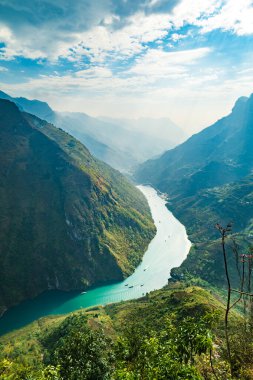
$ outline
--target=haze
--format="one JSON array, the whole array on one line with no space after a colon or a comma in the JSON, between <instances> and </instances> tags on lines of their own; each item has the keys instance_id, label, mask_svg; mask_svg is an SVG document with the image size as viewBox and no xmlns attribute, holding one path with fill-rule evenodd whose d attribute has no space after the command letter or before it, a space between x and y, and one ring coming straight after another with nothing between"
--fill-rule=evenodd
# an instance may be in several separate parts
<instances>
[{"instance_id":1,"label":"haze","mask_svg":"<svg viewBox=\"0 0 253 380\"><path fill-rule=\"evenodd\" d=\"M243 95L247 96L252 92L253 84L252 51L253 17L252 0L195 0L194 3L187 0L128 0L85 0L35 1L0 0L0 75L1 89L13 96L23 96L47 101L55 110L84 112L92 116L135 119L140 117L155 118L169 118L184 129L187 134L193 133L207 126L221 117L229 113L236 99Z\"/></svg>"}]
</instances>

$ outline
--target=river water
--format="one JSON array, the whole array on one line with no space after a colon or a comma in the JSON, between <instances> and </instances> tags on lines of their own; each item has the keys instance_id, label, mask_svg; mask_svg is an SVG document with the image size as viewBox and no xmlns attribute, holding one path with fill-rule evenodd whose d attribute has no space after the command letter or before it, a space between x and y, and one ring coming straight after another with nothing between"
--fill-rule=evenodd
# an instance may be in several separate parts
<instances>
[{"instance_id":1,"label":"river water","mask_svg":"<svg viewBox=\"0 0 253 380\"><path fill-rule=\"evenodd\" d=\"M179 266L186 257L189 251L191 244L188 238L184 227L173 215L166 207L166 202L152 187L140 185L138 187L147 199L157 231L156 235L150 243L141 263L132 275L122 282L100 287L90 290L83 294L72 292L48 291L32 300L25 301L7 311L0 320L0 334L19 328L43 316L51 314L64 314L82 308L98 305L104 305L110 303L137 298L153 290L162 288L168 281L170 274L170 270L174 267Z\"/></svg>"}]
</instances>

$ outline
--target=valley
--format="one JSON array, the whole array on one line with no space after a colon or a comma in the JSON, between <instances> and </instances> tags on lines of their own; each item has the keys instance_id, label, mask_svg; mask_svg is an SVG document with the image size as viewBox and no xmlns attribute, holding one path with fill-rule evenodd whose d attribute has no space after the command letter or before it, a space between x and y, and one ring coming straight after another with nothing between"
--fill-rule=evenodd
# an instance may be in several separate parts
<instances>
[{"instance_id":1,"label":"valley","mask_svg":"<svg viewBox=\"0 0 253 380\"><path fill-rule=\"evenodd\" d=\"M20 105L6 100L0 100L2 169L3 181L0 188L1 224L1 276L4 280L0 288L3 315L0 319L0 346L3 351L0 362L6 372L19 374L20 368L37 379L53 379L46 373L51 371L55 379L66 379L83 365L83 357L73 368L65 365L67 359L75 360L80 356L76 350L66 357L55 356L53 348L70 350L81 330L81 339L99 336L98 355L94 360L100 361L107 352L100 351L107 339L112 339L110 349L114 354L114 367L107 370L112 379L122 379L122 365L126 374L145 373L144 380L152 378L157 371L157 357L148 351L147 357L143 360L141 348L155 344L161 358L159 379L172 373L168 379L183 379L187 372L192 380L202 380L202 374L209 373L206 378L212 380L213 363L209 368L208 351L212 346L216 353L215 364L227 378L234 371L239 374L251 368L249 357L243 353L244 363L235 364L227 359L227 347L224 339L223 312L227 285L219 235L214 227L217 222L225 225L231 221L232 229L226 237L229 273L232 287L247 286L250 292L250 282L242 283L239 259L242 254L251 257L253 204L251 131L253 106L252 97L239 99L230 114L161 156L141 164L134 173L135 182L147 185L135 185L119 172L92 156L86 147L66 132L50 123L22 110ZM230 312L229 333L233 342L232 351L242 350L245 344L251 346L250 334L245 343L238 341L238 332L250 326L246 314L251 307L244 301L243 313L241 298L235 300L234 294L232 299L239 306ZM185 359L185 345L195 357ZM134 349L138 361L125 353ZM82 342L81 349L89 350L91 346ZM47 242L48 246L38 245L40 241ZM192 348L192 338L198 348ZM248 272L250 278L251 270L249 265ZM40 101L34 105L41 107ZM139 369L139 361L144 367ZM75 380L81 379L79 373Z\"/></svg>"},{"instance_id":2,"label":"valley","mask_svg":"<svg viewBox=\"0 0 253 380\"><path fill-rule=\"evenodd\" d=\"M177 145L186 139L187 134L168 118L152 119L128 119L94 118L84 113L64 112L56 112L45 102L37 100L31 100L21 97L14 98L5 93L0 90L0 99L6 99L15 103L21 111L25 111L51 123L69 133L87 147L92 155L105 162L114 168L128 174L133 172L134 168L139 164L150 158L161 155L168 149Z\"/></svg>"},{"instance_id":3,"label":"valley","mask_svg":"<svg viewBox=\"0 0 253 380\"><path fill-rule=\"evenodd\" d=\"M150 241L155 234L155 229L146 198L122 174L93 157L81 143L65 132L32 115L20 111L16 105L8 100L0 100L0 117L1 123L0 136L1 174L0 195L0 274L1 278L0 291L0 314L8 308L27 298L32 298L48 289L71 290L84 290L89 287L122 280L134 271L135 267L139 264Z\"/></svg>"},{"instance_id":4,"label":"valley","mask_svg":"<svg viewBox=\"0 0 253 380\"><path fill-rule=\"evenodd\" d=\"M145 253L141 263L135 270L133 274L122 282L92 289L88 289L82 294L75 292L62 293L55 291L51 291L43 294L33 300L24 302L6 312L0 320L0 334L19 328L43 316L65 314L80 309L98 305L103 305L138 298L156 289L159 289L166 285L170 276L170 271L174 266L179 266L186 257L189 251L191 244L187 237L186 232L183 226L166 207L166 201L157 194L155 190L149 187L138 186L145 196L149 204L156 228L156 234Z\"/></svg>"},{"instance_id":5,"label":"valley","mask_svg":"<svg viewBox=\"0 0 253 380\"><path fill-rule=\"evenodd\" d=\"M253 0L214 0L210 1L164 0L0 0L0 380L253 380L253 33Z\"/></svg>"},{"instance_id":6,"label":"valley","mask_svg":"<svg viewBox=\"0 0 253 380\"><path fill-rule=\"evenodd\" d=\"M252 238L253 224L253 193L252 182L253 160L252 140L253 128L253 94L248 98L243 96L237 100L230 114L219 120L211 126L194 135L185 142L173 149L168 151L158 159L150 160L139 166L135 174L136 179L143 182L147 181L160 190L169 194L169 206L175 215L185 226L190 239L193 244L191 250L184 263L180 267L172 269L172 276L176 279L191 278L202 284L210 284L219 288L225 286L226 281L223 270L223 259L220 253L220 246L219 235L214 227L217 222L225 226L228 222L232 222L232 233L231 238L228 242L229 256L229 266L233 285L238 287L240 280L237 272L232 240L235 239L240 253L248 252L253 242Z\"/></svg>"}]
</instances>

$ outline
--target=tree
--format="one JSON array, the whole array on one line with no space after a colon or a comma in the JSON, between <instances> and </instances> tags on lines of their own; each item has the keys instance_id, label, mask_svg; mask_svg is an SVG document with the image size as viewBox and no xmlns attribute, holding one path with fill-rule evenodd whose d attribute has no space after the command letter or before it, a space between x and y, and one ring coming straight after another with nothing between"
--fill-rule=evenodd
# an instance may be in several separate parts
<instances>
[{"instance_id":1,"label":"tree","mask_svg":"<svg viewBox=\"0 0 253 380\"><path fill-rule=\"evenodd\" d=\"M44 345L49 347L49 360L54 365L59 365L60 369L60 375L63 380L103 380L110 379L110 374L112 370L112 363L111 342L100 329L95 331L91 330L87 324L87 318L80 314L76 315L73 315L65 319L44 341Z\"/></svg>"},{"instance_id":2,"label":"tree","mask_svg":"<svg viewBox=\"0 0 253 380\"><path fill-rule=\"evenodd\" d=\"M244 327L244 337L243 341L245 346L248 345L248 351L252 352L252 342L248 339L252 334L252 310L253 312L252 301L253 295L251 292L251 279L253 266L252 263L253 256L252 252L252 248L250 248L248 253L239 254L238 246L234 238L232 238L233 248L235 259L236 267L240 281L240 287L237 289L232 288L228 265L228 253L226 247L226 241L229 235L232 231L232 226L230 222L225 228L218 223L214 226L219 232L221 236L221 240L224 268L227 284L227 298L226 309L224 319L227 355L230 367L231 377L236 376L240 368L238 368L238 363L239 361L237 355L232 356L232 352L230 340L231 338L229 332L229 312L241 301L243 301ZM237 296L232 304L231 300L232 294L233 295ZM238 330L237 333L237 342L241 340L238 335Z\"/></svg>"},{"instance_id":3,"label":"tree","mask_svg":"<svg viewBox=\"0 0 253 380\"><path fill-rule=\"evenodd\" d=\"M133 326L132 334L127 333L119 339L116 351L117 367L113 379L118 380L132 380L143 379L151 380L155 379L160 380L166 379L167 380L200 380L201 377L194 365L195 357L210 351L212 347L212 336L210 330L210 319L206 318L200 318L196 319L187 317L179 322L172 320L168 321L166 328L159 332L152 332L148 335ZM132 342L134 336L134 345Z\"/></svg>"}]
</instances>

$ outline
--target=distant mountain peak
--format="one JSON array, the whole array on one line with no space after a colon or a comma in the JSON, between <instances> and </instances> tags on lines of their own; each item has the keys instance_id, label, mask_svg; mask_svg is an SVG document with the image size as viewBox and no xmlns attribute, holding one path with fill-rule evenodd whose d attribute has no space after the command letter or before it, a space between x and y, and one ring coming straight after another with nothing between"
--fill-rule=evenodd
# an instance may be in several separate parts
<instances>
[{"instance_id":1,"label":"distant mountain peak","mask_svg":"<svg viewBox=\"0 0 253 380\"><path fill-rule=\"evenodd\" d=\"M19 114L19 109L17 105L13 102L10 100L6 98L7 99L1 99L0 97L0 115L1 119L5 117L7 113L8 112L12 112L7 116L10 117L11 115L11 119L12 118Z\"/></svg>"},{"instance_id":2,"label":"distant mountain peak","mask_svg":"<svg viewBox=\"0 0 253 380\"><path fill-rule=\"evenodd\" d=\"M243 110L244 110L247 103L249 99L248 97L244 96L241 97L236 100L236 101L234 106L232 110L233 113L236 112Z\"/></svg>"},{"instance_id":3,"label":"distant mountain peak","mask_svg":"<svg viewBox=\"0 0 253 380\"><path fill-rule=\"evenodd\" d=\"M238 180L251 173L253 166L252 137L253 129L253 94L249 97L242 97L237 100L231 114L219 120L211 126L201 131L190 138L186 142L171 150L167 151L164 155L157 159L148 161L138 167L136 173L136 178L141 182L150 182L161 190L178 195L186 194L191 195L204 188L209 188L226 184Z\"/></svg>"},{"instance_id":4,"label":"distant mountain peak","mask_svg":"<svg viewBox=\"0 0 253 380\"><path fill-rule=\"evenodd\" d=\"M12 100L13 98L4 92L0 90L0 99L3 99Z\"/></svg>"},{"instance_id":5,"label":"distant mountain peak","mask_svg":"<svg viewBox=\"0 0 253 380\"><path fill-rule=\"evenodd\" d=\"M20 110L33 114L37 116L42 119L47 120L54 112L51 108L46 102L35 99L31 100L23 97L12 97L2 91L0 91L0 99L6 99L11 101L17 105Z\"/></svg>"}]
</instances>

